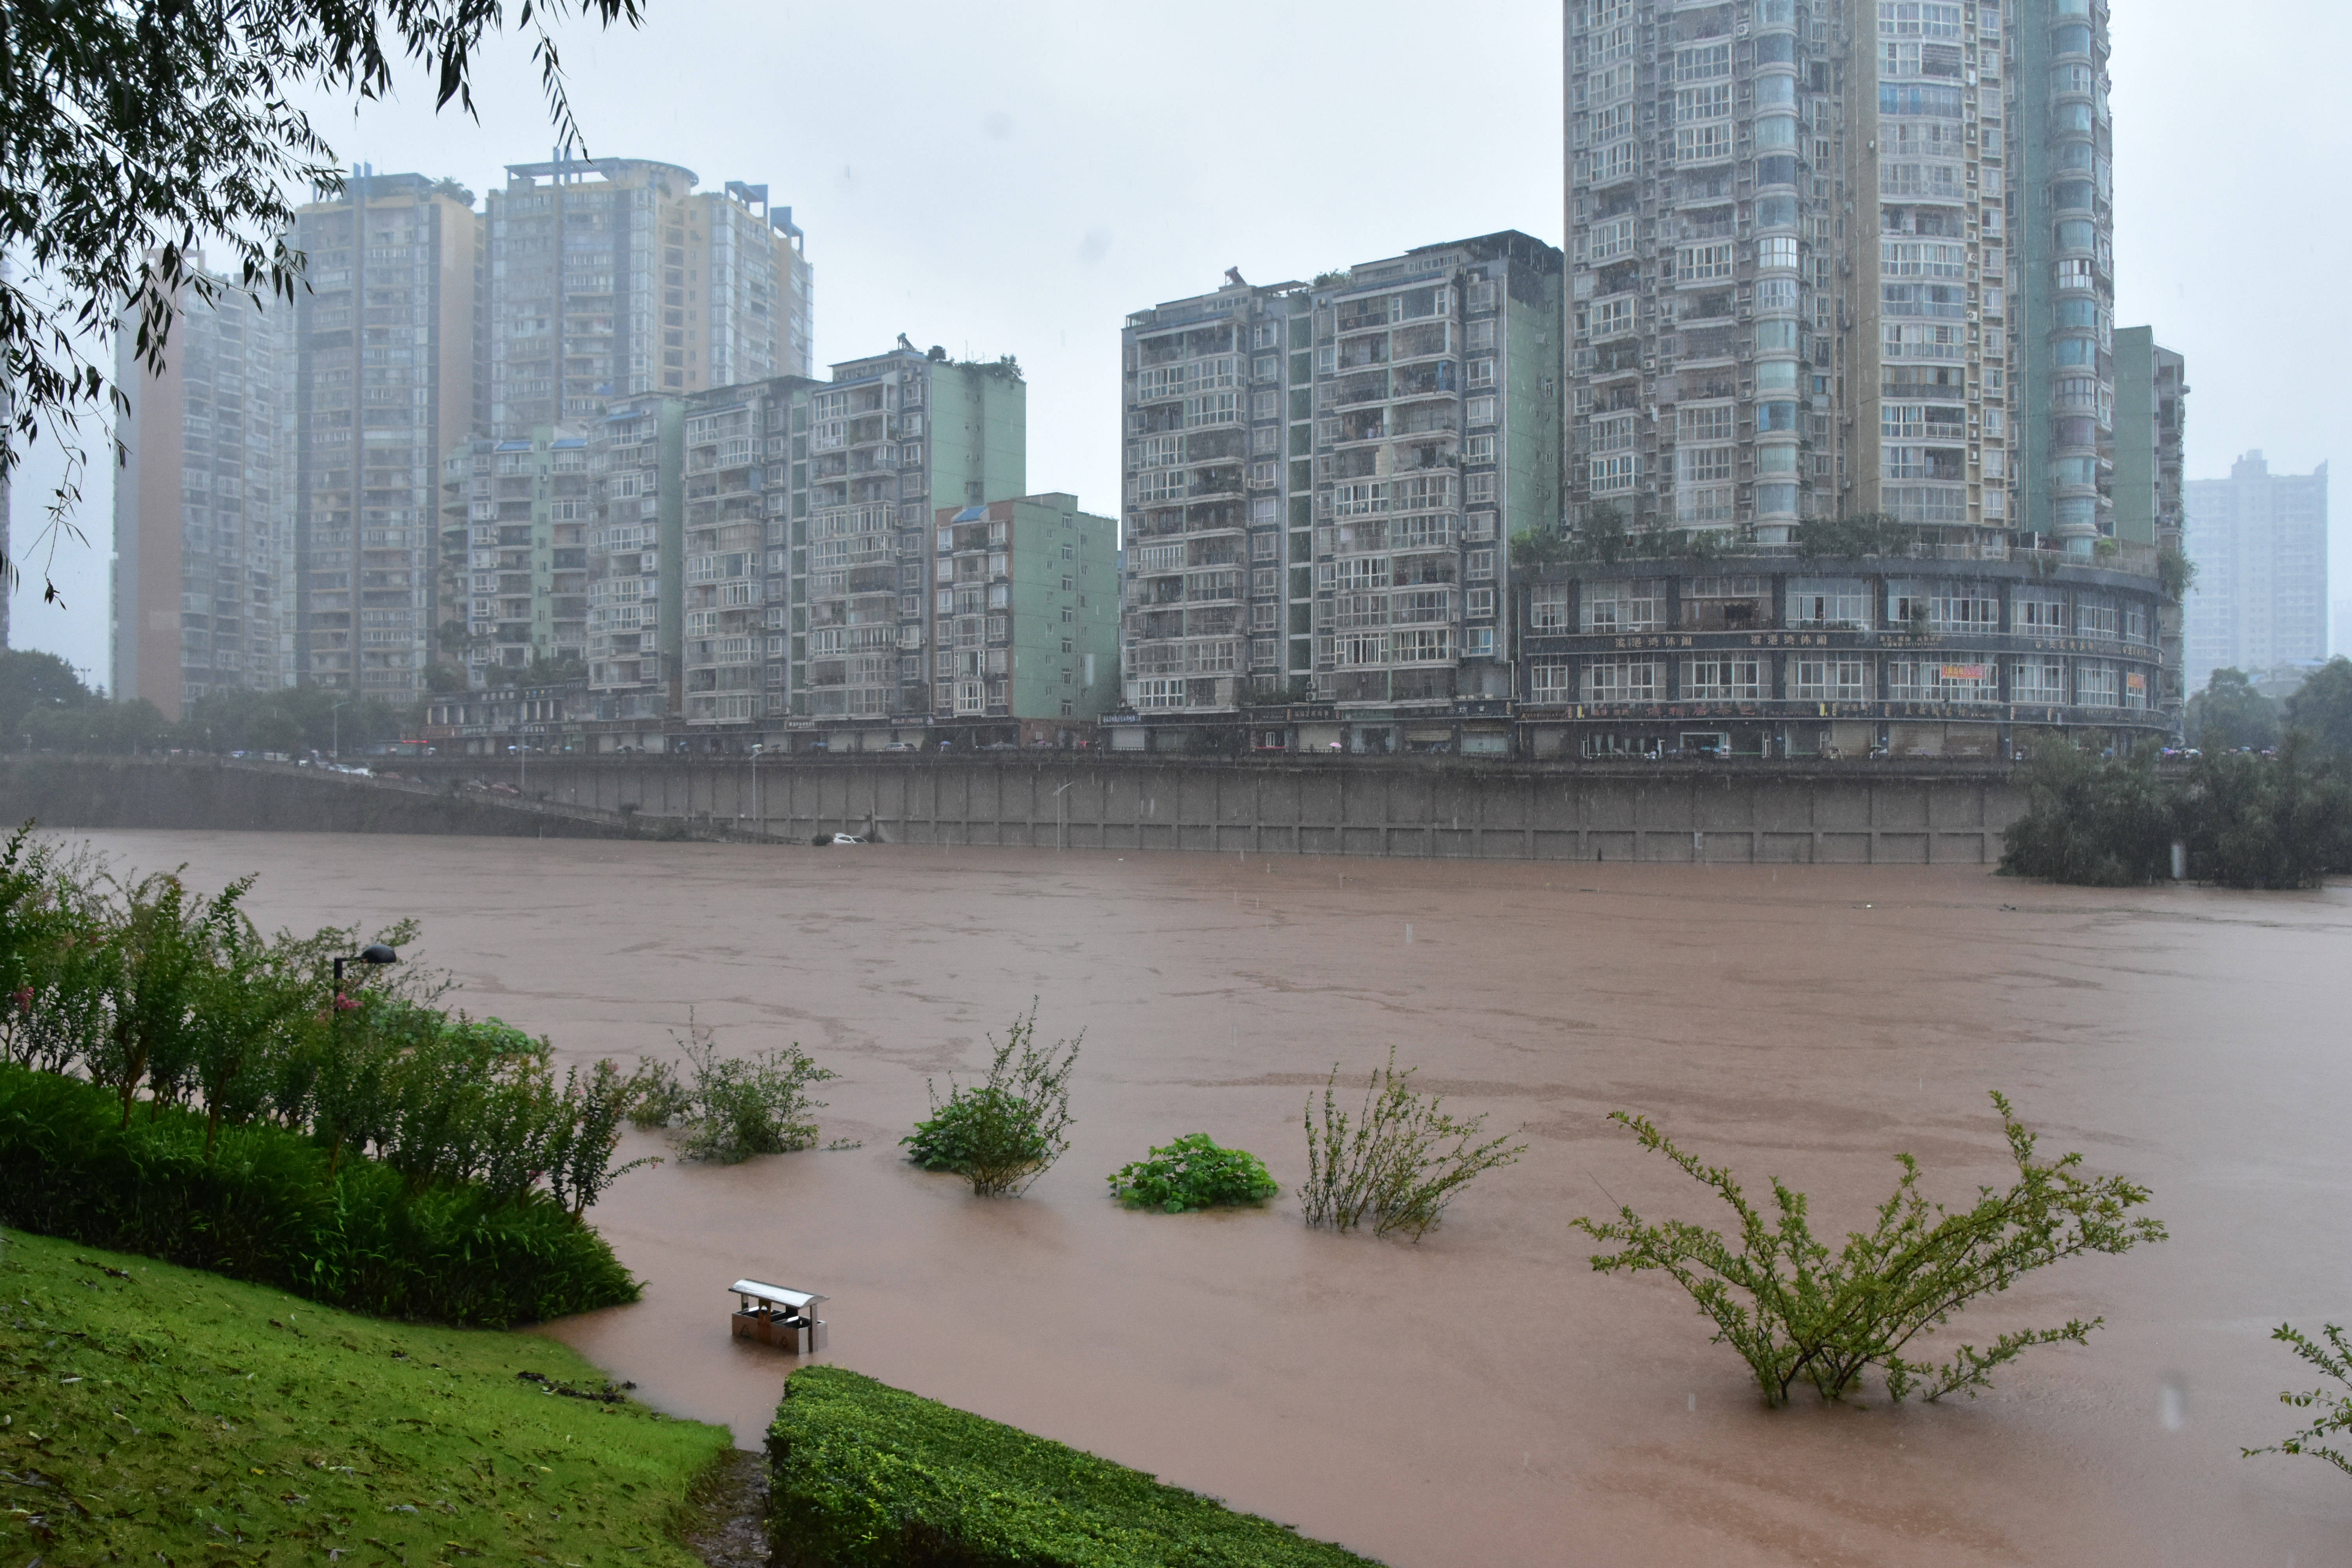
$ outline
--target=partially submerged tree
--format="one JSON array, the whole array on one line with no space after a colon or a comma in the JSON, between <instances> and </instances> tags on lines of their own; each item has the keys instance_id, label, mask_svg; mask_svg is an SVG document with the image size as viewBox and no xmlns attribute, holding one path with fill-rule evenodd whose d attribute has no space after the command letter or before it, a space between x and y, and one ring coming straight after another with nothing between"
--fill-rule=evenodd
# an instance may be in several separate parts
<instances>
[{"instance_id":1,"label":"partially submerged tree","mask_svg":"<svg viewBox=\"0 0 2352 1568\"><path fill-rule=\"evenodd\" d=\"M1362 1107L1352 1116L1337 1103L1338 1068L1335 1064L1318 1108L1310 1098L1304 1117L1309 1174L1298 1190L1305 1223L1347 1232L1369 1222L1378 1236L1402 1231L1416 1242L1442 1218L1444 1209L1462 1188L1485 1171L1514 1163L1527 1147L1507 1134L1481 1140L1486 1114L1462 1120L1444 1110L1442 1096L1417 1090L1411 1082L1417 1068L1397 1070L1393 1047L1386 1065L1370 1075Z\"/></svg>"},{"instance_id":2,"label":"partially submerged tree","mask_svg":"<svg viewBox=\"0 0 2352 1568\"><path fill-rule=\"evenodd\" d=\"M1662 1270L1675 1281L1751 1367L1769 1406L1783 1405L1798 1382L1810 1383L1825 1401L1856 1392L1866 1369L1877 1367L1894 1401L1916 1389L1927 1399L1988 1386L1991 1371L2034 1345L2083 1342L2105 1319L2001 1333L1983 1351L1964 1343L1947 1363L1911 1359L1912 1346L1974 1300L2005 1290L2030 1271L2085 1253L2121 1253L2167 1236L2161 1222L2128 1214L2149 1200L2147 1190L2117 1176L2085 1177L2078 1152L2048 1163L2034 1159L2035 1140L1998 1092L1991 1094L2019 1175L2006 1191L1980 1185L1975 1205L1954 1213L1918 1194L1918 1163L1907 1153L1895 1156L1903 1173L1869 1232L1850 1232L1843 1249L1834 1253L1811 1231L1808 1197L1774 1178L1771 1215L1748 1201L1735 1175L1679 1149L1649 1119L1615 1111L1611 1117L1718 1195L1738 1220L1738 1242L1686 1221L1648 1222L1622 1205L1614 1222L1579 1217L1573 1226L1621 1249L1591 1257L1598 1272Z\"/></svg>"},{"instance_id":3,"label":"partially submerged tree","mask_svg":"<svg viewBox=\"0 0 2352 1568\"><path fill-rule=\"evenodd\" d=\"M152 373L164 366L171 325L183 299L215 300L233 287L253 298L293 298L303 258L285 245L296 192L341 190L341 160L291 98L306 89L372 100L392 90L394 62L404 56L434 77L437 109L454 101L472 113L472 63L484 39L509 26L508 0L114 0L0 6L0 247L21 268L0 280L0 350L14 415L0 439L0 481L5 481L37 437L52 438L67 455L67 472L50 504L49 548L71 523L85 463L81 424L123 399L91 349L125 321L138 365ZM535 36L534 57L559 140L581 142L550 26L575 12L603 26L639 24L644 0L515 0L512 25ZM207 243L228 258L226 285L198 264Z\"/></svg>"},{"instance_id":4,"label":"partially submerged tree","mask_svg":"<svg viewBox=\"0 0 2352 1568\"><path fill-rule=\"evenodd\" d=\"M2336 1388L2323 1386L2305 1393L2282 1392L2279 1401L2297 1409L2318 1410L2311 1426L2278 1444L2257 1449L2242 1449L2242 1457L2273 1454L2315 1457L2352 1474L2352 1458L2332 1444L2342 1440L2341 1434L2352 1433L2352 1343L2347 1342L2345 1329L2336 1324L2323 1325L2324 1345L2289 1325L2282 1324L2271 1338L2292 1345L2296 1355L2336 1381Z\"/></svg>"}]
</instances>

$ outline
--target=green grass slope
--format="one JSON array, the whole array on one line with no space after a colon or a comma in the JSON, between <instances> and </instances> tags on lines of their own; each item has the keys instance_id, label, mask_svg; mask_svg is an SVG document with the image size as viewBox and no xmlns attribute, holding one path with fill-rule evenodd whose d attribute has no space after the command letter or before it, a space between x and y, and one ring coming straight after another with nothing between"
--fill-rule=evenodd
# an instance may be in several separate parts
<instances>
[{"instance_id":1,"label":"green grass slope","mask_svg":"<svg viewBox=\"0 0 2352 1568\"><path fill-rule=\"evenodd\" d=\"M1101 1458L837 1368L818 1364L793 1372L768 1438L772 1467L771 1530L781 1561L796 1568L1370 1568L1370 1560Z\"/></svg>"},{"instance_id":2,"label":"green grass slope","mask_svg":"<svg viewBox=\"0 0 2352 1568\"><path fill-rule=\"evenodd\" d=\"M582 1391L604 1391L605 1379L568 1348L536 1336L386 1322L326 1309L274 1289L12 1231L0 1237L0 1563L64 1564L257 1562L416 1565L463 1562L694 1565L669 1531L696 1479L730 1446L724 1429L661 1417L636 1405L564 1396L516 1375L527 1371Z\"/></svg>"}]
</instances>

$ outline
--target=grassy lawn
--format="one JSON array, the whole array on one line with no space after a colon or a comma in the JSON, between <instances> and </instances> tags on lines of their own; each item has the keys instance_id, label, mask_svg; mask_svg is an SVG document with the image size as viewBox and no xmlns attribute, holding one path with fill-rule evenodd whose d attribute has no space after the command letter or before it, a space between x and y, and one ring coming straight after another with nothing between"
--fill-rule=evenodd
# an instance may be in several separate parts
<instances>
[{"instance_id":1,"label":"grassy lawn","mask_svg":"<svg viewBox=\"0 0 2352 1568\"><path fill-rule=\"evenodd\" d=\"M12 1231L0 1236L0 1562L63 1564L256 1562L418 1565L481 1558L501 1563L695 1564L669 1532L694 1482L731 1442L724 1429L662 1417L636 1405L564 1396L556 1388L604 1392L604 1376L566 1347L535 1336L409 1325L358 1317L213 1275Z\"/></svg>"}]
</instances>

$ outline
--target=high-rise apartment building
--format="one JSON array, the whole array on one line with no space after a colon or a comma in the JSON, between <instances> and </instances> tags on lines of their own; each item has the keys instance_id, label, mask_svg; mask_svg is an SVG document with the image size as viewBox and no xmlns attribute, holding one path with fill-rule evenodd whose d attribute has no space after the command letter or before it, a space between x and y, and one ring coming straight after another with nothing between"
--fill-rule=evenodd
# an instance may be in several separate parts
<instances>
[{"instance_id":1,"label":"high-rise apartment building","mask_svg":"<svg viewBox=\"0 0 2352 1568\"><path fill-rule=\"evenodd\" d=\"M304 682L404 707L423 693L445 620L461 619L459 605L436 603L442 463L473 431L483 381L477 309L483 262L480 231L468 190L417 174L380 175L362 167L337 195L299 208L290 243L307 256L306 285L294 302L295 513L299 567L296 672Z\"/></svg>"},{"instance_id":2,"label":"high-rise apartment building","mask_svg":"<svg viewBox=\"0 0 2352 1568\"><path fill-rule=\"evenodd\" d=\"M1580 523L1606 504L1637 528L1749 531L1759 545L1787 544L1802 521L1880 512L1921 528L1925 542L1977 548L2021 536L2085 557L2116 526L2105 495L2114 459L2112 194L2105 6L2097 0L2023 0L2010 8L1974 0L1573 0L1569 11L1568 228L1572 281L1570 513Z\"/></svg>"},{"instance_id":3,"label":"high-rise apartment building","mask_svg":"<svg viewBox=\"0 0 2352 1568\"><path fill-rule=\"evenodd\" d=\"M1025 384L1013 362L961 363L916 350L903 338L887 353L833 365L831 381L809 392L806 458L808 519L804 541L794 525L789 683L793 714L821 728L887 733L893 719L920 722L939 708L931 669L939 624L929 596L950 586L931 581L934 510L1015 499L1026 494ZM801 483L799 438L794 438L792 483ZM695 552L688 543L688 580L693 581Z\"/></svg>"},{"instance_id":4,"label":"high-rise apartment building","mask_svg":"<svg viewBox=\"0 0 2352 1568\"><path fill-rule=\"evenodd\" d=\"M1311 679L1313 666L1314 329L1312 302L1304 283L1250 286L1234 268L1221 289L1130 314L1122 333L1125 462L1122 662L1125 702L1149 716L1232 716L1244 697Z\"/></svg>"},{"instance_id":5,"label":"high-rise apartment building","mask_svg":"<svg viewBox=\"0 0 2352 1568\"><path fill-rule=\"evenodd\" d=\"M682 628L676 667L682 676L680 715L690 729L783 729L791 710L791 591L794 531L807 528L810 491L805 458L811 392L824 384L799 375L712 390L687 398L683 417Z\"/></svg>"},{"instance_id":6,"label":"high-rise apartment building","mask_svg":"<svg viewBox=\"0 0 2352 1568\"><path fill-rule=\"evenodd\" d=\"M564 160L508 166L509 184L488 197L488 429L497 438L522 439L539 426L593 419L614 401L648 394L680 395L709 387L810 371L813 276L789 208L769 208L766 187L730 181L720 191L697 193L693 171L645 159Z\"/></svg>"},{"instance_id":7,"label":"high-rise apartment building","mask_svg":"<svg viewBox=\"0 0 2352 1568\"><path fill-rule=\"evenodd\" d=\"M479 437L463 443L444 461L442 487L442 592L448 612L445 649L461 659L472 686L507 683L532 664L577 663L588 656L589 542L593 508L587 436L575 426L541 426L526 438L496 440Z\"/></svg>"},{"instance_id":8,"label":"high-rise apartment building","mask_svg":"<svg viewBox=\"0 0 2352 1568\"><path fill-rule=\"evenodd\" d=\"M231 689L266 689L290 684L295 678L289 310L260 308L230 279L218 279L216 299L184 296L168 338L165 369L152 376L138 363L130 322L118 334L116 381L130 403L114 429L124 459L115 478L111 687L118 699L146 699L173 721L207 695Z\"/></svg>"},{"instance_id":9,"label":"high-rise apartment building","mask_svg":"<svg viewBox=\"0 0 2352 1568\"><path fill-rule=\"evenodd\" d=\"M2184 526L2186 379L2184 356L2156 342L2151 328L2119 329L2115 334L2116 442L2113 494L2116 540L2178 554L2182 549ZM2186 699L2184 616L2180 603L2167 596L2159 614L2162 657L2161 709L2177 719Z\"/></svg>"},{"instance_id":10,"label":"high-rise apartment building","mask_svg":"<svg viewBox=\"0 0 2352 1568\"><path fill-rule=\"evenodd\" d=\"M1388 721L1453 713L1456 702L1509 697L1508 540L1513 531L1553 528L1559 514L1561 253L1512 231L1412 250L1305 284L1252 288L1234 275L1224 289L1130 315L1124 334L1128 480L1124 667L1127 701L1159 725L1234 720L1242 707L1294 696L1335 703L1370 750L1400 743Z\"/></svg>"},{"instance_id":11,"label":"high-rise apartment building","mask_svg":"<svg viewBox=\"0 0 2352 1568\"><path fill-rule=\"evenodd\" d=\"M668 716L677 709L677 665L680 653L683 488L677 478L681 471L682 399L649 395L615 403L591 427L589 452L592 510L587 549L589 696L604 749L659 750Z\"/></svg>"},{"instance_id":12,"label":"high-rise apartment building","mask_svg":"<svg viewBox=\"0 0 2352 1568\"><path fill-rule=\"evenodd\" d=\"M672 398L656 395L614 403L590 432L594 510L587 544L589 683L603 747L658 744L666 719L694 745L781 743L786 730L831 733L834 747L918 739L953 708L953 679L935 677L933 649L952 647L952 609L932 605L934 510L1018 498L1025 487L1025 386L1013 363L957 363L901 341L890 353L835 365L827 382L786 374Z\"/></svg>"},{"instance_id":13,"label":"high-rise apartment building","mask_svg":"<svg viewBox=\"0 0 2352 1568\"><path fill-rule=\"evenodd\" d=\"M2273 475L2258 449L2237 459L2228 479L2191 480L2187 487L2186 552L2196 563L2197 578L2187 601L2187 676L2191 690L2200 689L2216 668L2235 668L2252 673L2328 657L2326 464L2307 475Z\"/></svg>"}]
</instances>

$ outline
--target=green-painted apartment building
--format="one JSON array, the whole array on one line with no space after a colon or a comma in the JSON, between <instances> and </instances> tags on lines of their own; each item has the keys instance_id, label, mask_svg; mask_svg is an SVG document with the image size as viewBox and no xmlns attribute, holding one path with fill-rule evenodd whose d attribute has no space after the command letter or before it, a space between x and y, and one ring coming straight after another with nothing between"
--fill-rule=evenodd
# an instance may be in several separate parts
<instances>
[{"instance_id":1,"label":"green-painted apartment building","mask_svg":"<svg viewBox=\"0 0 2352 1568\"><path fill-rule=\"evenodd\" d=\"M1077 722L1097 719L1118 702L1118 561L1116 520L1080 511L1075 496L1055 492L938 511L933 571L933 726L941 739L958 746L1057 743L1072 736Z\"/></svg>"}]
</instances>

